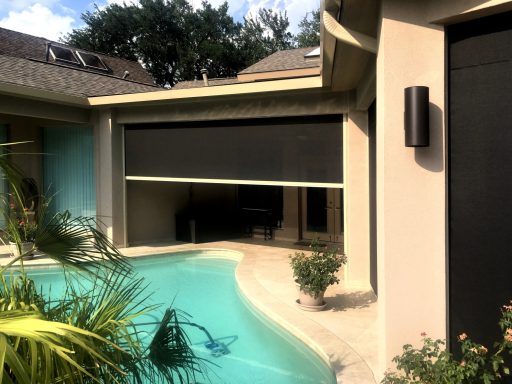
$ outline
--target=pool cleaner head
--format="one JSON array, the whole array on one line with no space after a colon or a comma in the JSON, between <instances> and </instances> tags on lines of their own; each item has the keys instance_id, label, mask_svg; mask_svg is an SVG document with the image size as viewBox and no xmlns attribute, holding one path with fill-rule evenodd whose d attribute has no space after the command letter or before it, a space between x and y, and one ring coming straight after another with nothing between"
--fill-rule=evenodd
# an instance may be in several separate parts
<instances>
[{"instance_id":1,"label":"pool cleaner head","mask_svg":"<svg viewBox=\"0 0 512 384\"><path fill-rule=\"evenodd\" d=\"M211 340L213 341L206 342L205 345L206 348L211 351L211 355L215 357L219 357L225 355L229 353L229 350L226 345L220 342L218 342Z\"/></svg>"}]
</instances>

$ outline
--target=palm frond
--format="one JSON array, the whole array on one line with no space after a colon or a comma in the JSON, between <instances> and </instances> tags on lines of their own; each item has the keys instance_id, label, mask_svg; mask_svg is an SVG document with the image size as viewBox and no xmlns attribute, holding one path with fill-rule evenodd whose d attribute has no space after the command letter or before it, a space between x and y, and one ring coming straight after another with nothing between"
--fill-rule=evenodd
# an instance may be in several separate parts
<instances>
[{"instance_id":1,"label":"palm frond","mask_svg":"<svg viewBox=\"0 0 512 384\"><path fill-rule=\"evenodd\" d=\"M92 381L97 381L94 373L96 366L107 365L123 374L122 370L111 362L108 355L98 348L98 344L110 348L120 350L114 343L94 333L64 323L45 320L38 312L30 311L13 310L11 311L0 311L0 359L3 363L2 378L0 382L7 382L26 383L68 381L63 379L67 377L77 382L77 378L89 377ZM84 354L90 357L94 364L86 366L76 358L77 354Z\"/></svg>"},{"instance_id":2,"label":"palm frond","mask_svg":"<svg viewBox=\"0 0 512 384\"><path fill-rule=\"evenodd\" d=\"M61 264L88 272L92 268L100 266L118 273L130 274L131 267L124 257L105 234L97 229L98 224L94 218L80 217L72 218L69 211L53 215L46 223L42 217L36 233L34 244L37 249Z\"/></svg>"},{"instance_id":3,"label":"palm frond","mask_svg":"<svg viewBox=\"0 0 512 384\"><path fill-rule=\"evenodd\" d=\"M155 335L148 348L148 360L158 369L158 376L169 383L186 383L195 382L196 375L206 372L202 359L195 355L189 345L189 339L180 324L176 310L171 308L166 310L159 327Z\"/></svg>"}]
</instances>

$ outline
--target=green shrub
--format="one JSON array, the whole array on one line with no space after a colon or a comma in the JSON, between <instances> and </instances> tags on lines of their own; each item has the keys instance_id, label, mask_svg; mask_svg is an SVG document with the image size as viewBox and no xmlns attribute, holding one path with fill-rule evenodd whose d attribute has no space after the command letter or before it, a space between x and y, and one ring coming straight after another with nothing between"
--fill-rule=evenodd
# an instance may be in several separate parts
<instances>
[{"instance_id":1,"label":"green shrub","mask_svg":"<svg viewBox=\"0 0 512 384\"><path fill-rule=\"evenodd\" d=\"M487 384L500 381L504 377L510 375L510 371L504 359L504 354L512 354L512 305L507 305L502 307L502 314L499 324L502 331L502 338L494 344L492 353L487 347L472 341L464 332L458 336L462 356L460 360L455 359L453 355L445 350L445 342L439 339L435 340L428 337L423 333L423 346L418 349L409 344L403 346L403 354L393 358L397 371L387 371L381 384L407 384L412 383L435 384Z\"/></svg>"},{"instance_id":2,"label":"green shrub","mask_svg":"<svg viewBox=\"0 0 512 384\"><path fill-rule=\"evenodd\" d=\"M295 281L299 284L301 289L307 288L313 294L315 298L322 292L326 290L328 286L339 283L339 278L335 275L339 270L347 261L346 255L338 253L338 248L321 247L317 238L311 243L312 253L308 256L303 252L296 252L294 256L290 256L290 264L293 270Z\"/></svg>"}]
</instances>

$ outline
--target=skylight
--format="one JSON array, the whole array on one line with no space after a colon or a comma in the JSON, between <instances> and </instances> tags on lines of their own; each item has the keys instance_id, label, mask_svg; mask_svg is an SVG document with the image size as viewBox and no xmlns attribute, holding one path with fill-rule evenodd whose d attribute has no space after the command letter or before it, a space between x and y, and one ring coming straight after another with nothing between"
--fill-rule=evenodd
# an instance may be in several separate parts
<instances>
[{"instance_id":1,"label":"skylight","mask_svg":"<svg viewBox=\"0 0 512 384\"><path fill-rule=\"evenodd\" d=\"M320 56L320 47L318 47L316 48L310 52L304 55L304 57L308 58Z\"/></svg>"},{"instance_id":2,"label":"skylight","mask_svg":"<svg viewBox=\"0 0 512 384\"><path fill-rule=\"evenodd\" d=\"M82 64L87 68L99 69L104 71L108 71L108 69L101 59L100 58L100 57L94 54L81 51L76 51L77 54Z\"/></svg>"},{"instance_id":3,"label":"skylight","mask_svg":"<svg viewBox=\"0 0 512 384\"><path fill-rule=\"evenodd\" d=\"M54 60L66 62L76 64L80 64L80 63L76 57L71 49L63 47L57 46L50 46L49 49L52 56Z\"/></svg>"}]
</instances>

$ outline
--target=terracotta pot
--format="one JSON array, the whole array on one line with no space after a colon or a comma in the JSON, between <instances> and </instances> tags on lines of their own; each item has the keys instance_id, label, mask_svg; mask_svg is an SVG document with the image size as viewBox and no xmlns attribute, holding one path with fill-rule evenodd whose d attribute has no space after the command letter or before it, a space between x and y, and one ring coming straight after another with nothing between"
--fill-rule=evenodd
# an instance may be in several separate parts
<instances>
[{"instance_id":1,"label":"terracotta pot","mask_svg":"<svg viewBox=\"0 0 512 384\"><path fill-rule=\"evenodd\" d=\"M32 242L25 242L21 243L21 254L22 254L26 255L22 258L25 260L29 260L33 258L34 243ZM11 242L9 242L11 251L11 252L15 258L16 257L20 256L20 253L15 243Z\"/></svg>"}]
</instances>

